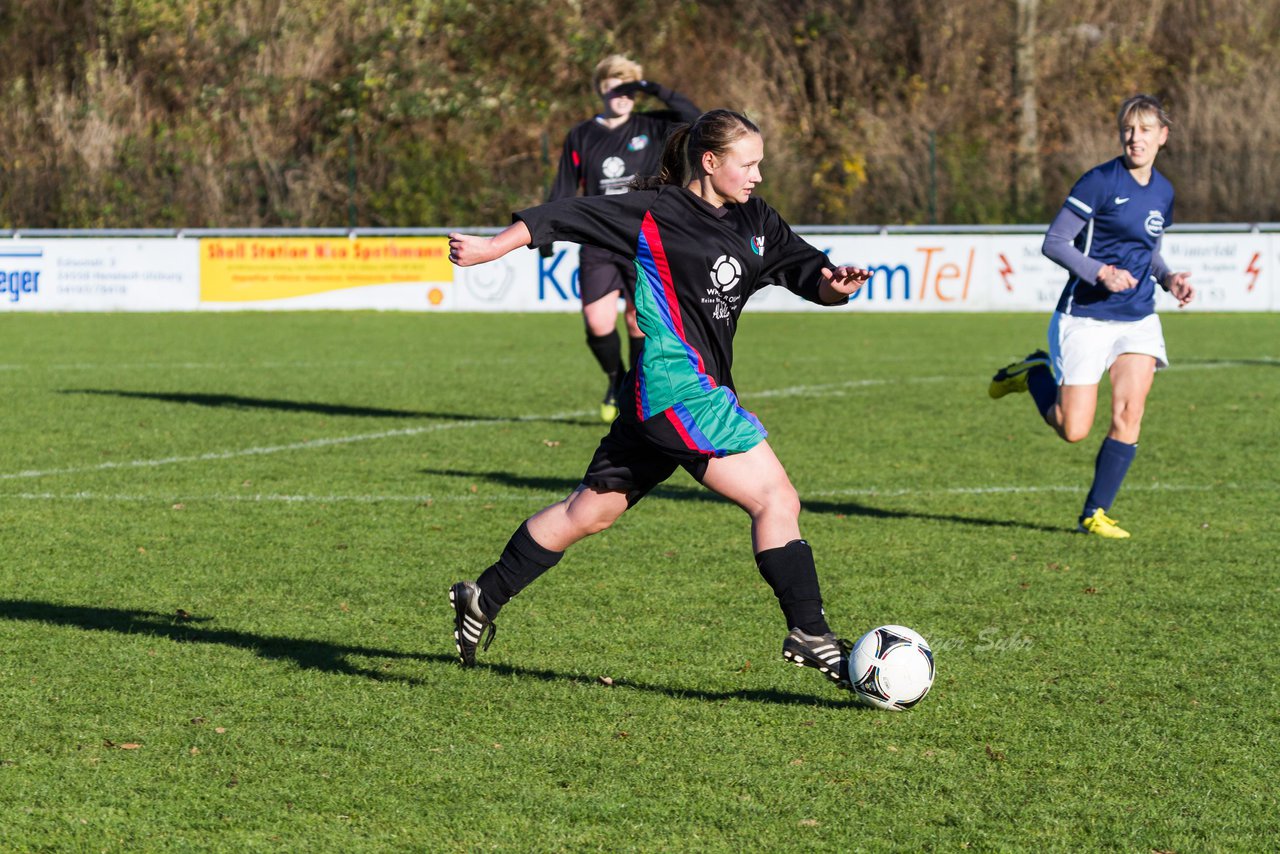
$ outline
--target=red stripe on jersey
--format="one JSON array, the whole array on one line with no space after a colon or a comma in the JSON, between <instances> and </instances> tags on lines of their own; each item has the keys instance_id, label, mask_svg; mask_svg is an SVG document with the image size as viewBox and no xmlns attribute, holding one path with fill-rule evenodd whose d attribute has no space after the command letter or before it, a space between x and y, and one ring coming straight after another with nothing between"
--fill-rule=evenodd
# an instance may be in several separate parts
<instances>
[{"instance_id":1,"label":"red stripe on jersey","mask_svg":"<svg viewBox=\"0 0 1280 854\"><path fill-rule=\"evenodd\" d=\"M661 283L669 317L671 322L671 328L696 358L695 368L698 373L705 376L705 363L700 353L689 344L683 325L683 321L677 296L657 224L650 212L646 212L642 224L642 229Z\"/></svg>"},{"instance_id":2,"label":"red stripe on jersey","mask_svg":"<svg viewBox=\"0 0 1280 854\"><path fill-rule=\"evenodd\" d=\"M703 451L698 446L686 429L681 420L674 410L674 408L667 408L663 413L669 422L677 432L681 439L690 450L699 451Z\"/></svg>"}]
</instances>

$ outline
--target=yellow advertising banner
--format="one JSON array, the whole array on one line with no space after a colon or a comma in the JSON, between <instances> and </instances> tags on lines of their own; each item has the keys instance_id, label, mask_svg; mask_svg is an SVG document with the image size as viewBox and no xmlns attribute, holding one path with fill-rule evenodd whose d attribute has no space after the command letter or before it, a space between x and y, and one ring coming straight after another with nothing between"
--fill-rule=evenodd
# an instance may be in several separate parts
<instances>
[{"instance_id":1,"label":"yellow advertising banner","mask_svg":"<svg viewBox=\"0 0 1280 854\"><path fill-rule=\"evenodd\" d=\"M453 268L448 259L448 242L446 237L357 238L205 238L200 241L200 293L202 302L242 303L292 299L342 290L380 286L432 283L445 284L453 282ZM436 286L428 291L429 302L437 306L444 298L444 290Z\"/></svg>"}]
</instances>

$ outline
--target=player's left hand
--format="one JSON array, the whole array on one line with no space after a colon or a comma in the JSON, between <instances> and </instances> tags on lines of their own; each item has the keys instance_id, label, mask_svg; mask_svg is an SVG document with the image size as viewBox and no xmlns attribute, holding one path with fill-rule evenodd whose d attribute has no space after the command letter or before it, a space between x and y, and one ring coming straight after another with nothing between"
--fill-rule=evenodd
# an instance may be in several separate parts
<instances>
[{"instance_id":1,"label":"player's left hand","mask_svg":"<svg viewBox=\"0 0 1280 854\"><path fill-rule=\"evenodd\" d=\"M822 274L826 284L835 292L844 296L850 296L857 292L872 276L872 271L862 268L850 266L840 266L833 270L823 269Z\"/></svg>"},{"instance_id":2,"label":"player's left hand","mask_svg":"<svg viewBox=\"0 0 1280 854\"><path fill-rule=\"evenodd\" d=\"M1179 308L1184 307L1192 301L1195 295L1195 290L1189 280L1190 272L1178 272L1168 275L1165 284L1168 291L1177 301Z\"/></svg>"}]
</instances>

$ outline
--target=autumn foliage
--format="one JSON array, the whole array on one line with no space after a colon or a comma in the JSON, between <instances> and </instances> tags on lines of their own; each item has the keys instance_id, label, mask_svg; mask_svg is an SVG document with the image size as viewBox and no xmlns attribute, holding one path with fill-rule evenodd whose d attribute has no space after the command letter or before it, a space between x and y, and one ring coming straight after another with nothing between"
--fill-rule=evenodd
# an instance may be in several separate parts
<instances>
[{"instance_id":1,"label":"autumn foliage","mask_svg":"<svg viewBox=\"0 0 1280 854\"><path fill-rule=\"evenodd\" d=\"M1151 0L1143 5L1107 0L829 0L722 0L708 3L401 0L7 0L0 16L0 227L391 226L495 225L507 222L510 210L542 200L567 126L594 112L589 69L606 52L625 52L645 63L647 76L687 93L702 106L745 109L766 130L765 196L795 223L992 223L1044 220L1082 169L1118 153L1112 113L1124 96L1144 90L1165 98L1176 124L1160 166L1176 183L1180 222L1278 220L1275 186L1280 122L1280 6L1269 0ZM1033 86L1031 186L1015 193L1019 120L1028 119L1015 95L1015 83ZM1030 75L1014 81L1018 5L1035 12Z\"/></svg>"}]
</instances>

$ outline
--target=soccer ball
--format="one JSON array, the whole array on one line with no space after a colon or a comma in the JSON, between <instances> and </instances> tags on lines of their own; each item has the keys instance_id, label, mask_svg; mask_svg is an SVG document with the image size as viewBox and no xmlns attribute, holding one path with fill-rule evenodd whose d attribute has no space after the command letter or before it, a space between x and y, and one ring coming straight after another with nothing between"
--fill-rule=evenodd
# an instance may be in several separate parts
<instances>
[{"instance_id":1,"label":"soccer ball","mask_svg":"<svg viewBox=\"0 0 1280 854\"><path fill-rule=\"evenodd\" d=\"M933 682L935 673L932 651L924 638L912 629L896 625L886 625L870 630L855 643L849 656L848 669L852 689L863 702L878 708L897 711L911 708L927 694Z\"/></svg>"}]
</instances>

